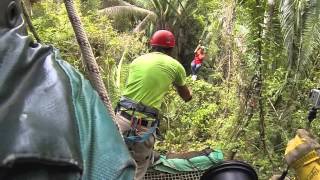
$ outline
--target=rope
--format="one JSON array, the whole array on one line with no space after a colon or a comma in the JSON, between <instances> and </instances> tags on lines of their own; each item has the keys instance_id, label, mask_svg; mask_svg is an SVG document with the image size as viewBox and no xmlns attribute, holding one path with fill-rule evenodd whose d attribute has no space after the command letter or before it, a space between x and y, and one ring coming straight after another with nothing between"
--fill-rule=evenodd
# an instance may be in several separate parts
<instances>
[{"instance_id":1,"label":"rope","mask_svg":"<svg viewBox=\"0 0 320 180\"><path fill-rule=\"evenodd\" d=\"M208 30L209 22L209 21L210 20L206 19L205 25L201 35L199 41L202 41L205 34Z\"/></svg>"},{"instance_id":2,"label":"rope","mask_svg":"<svg viewBox=\"0 0 320 180\"><path fill-rule=\"evenodd\" d=\"M77 14L74 4L73 0L64 0L66 9L76 37L78 43L82 54L85 66L88 72L90 81L95 90L97 91L100 97L104 104L107 108L113 120L119 129L119 125L116 121L115 115L112 107L111 102L106 89L104 85L103 81L100 75L99 67L95 59L92 49L85 32L81 22L80 18Z\"/></svg>"},{"instance_id":3,"label":"rope","mask_svg":"<svg viewBox=\"0 0 320 180\"><path fill-rule=\"evenodd\" d=\"M22 12L29 28L29 29L38 43L41 43L41 40L32 23L30 16L23 0L21 2Z\"/></svg>"}]
</instances>

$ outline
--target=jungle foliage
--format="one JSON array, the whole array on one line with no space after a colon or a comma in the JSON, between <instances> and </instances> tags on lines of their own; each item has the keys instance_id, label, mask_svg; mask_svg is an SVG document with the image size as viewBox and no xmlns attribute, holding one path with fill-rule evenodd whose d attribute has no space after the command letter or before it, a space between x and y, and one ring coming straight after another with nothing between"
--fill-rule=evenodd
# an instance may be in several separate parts
<instances>
[{"instance_id":1,"label":"jungle foliage","mask_svg":"<svg viewBox=\"0 0 320 180\"><path fill-rule=\"evenodd\" d=\"M194 49L200 39L206 47L207 56L198 81L186 80L193 92L194 99L189 103L184 103L177 95L173 89L169 92L162 107L165 117L160 127L166 140L158 142L156 149L162 153L200 150L209 147L222 149L226 158L233 158L247 161L255 167L261 179L266 179L284 169L283 156L287 141L293 137L296 130L305 126L307 113L309 108L308 97L309 90L319 86L320 66L319 29L320 2L316 0L249 0L245 1L229 0L222 1L216 0L91 0L76 1L83 22L102 72L103 78L114 103L119 98L127 76L128 65L134 58L148 51L148 39L155 30L162 28L173 30L177 39L176 57L184 66L189 71ZM81 60L81 55L63 5L60 0L42 0L31 4L31 19L42 41L48 44L52 44L61 51L63 57L81 71L85 73ZM319 121L313 123L312 129L314 134L320 135Z\"/></svg>"}]
</instances>

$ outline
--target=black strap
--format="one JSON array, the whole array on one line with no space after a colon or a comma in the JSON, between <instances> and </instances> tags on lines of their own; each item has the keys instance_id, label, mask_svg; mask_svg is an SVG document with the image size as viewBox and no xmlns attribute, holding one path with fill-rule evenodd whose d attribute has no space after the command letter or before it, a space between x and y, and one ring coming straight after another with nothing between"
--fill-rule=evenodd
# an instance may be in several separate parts
<instances>
[{"instance_id":1,"label":"black strap","mask_svg":"<svg viewBox=\"0 0 320 180\"><path fill-rule=\"evenodd\" d=\"M208 157L208 159L212 162L210 163L215 164L214 160L210 157L210 155L212 151L210 148L207 148L201 151L200 152L201 155ZM188 158L186 159L192 166L192 167L196 169L196 170L200 172L202 170L200 169L190 160L192 158ZM195 157L197 157L196 155Z\"/></svg>"},{"instance_id":2,"label":"black strap","mask_svg":"<svg viewBox=\"0 0 320 180\"><path fill-rule=\"evenodd\" d=\"M201 171L189 158L185 159L187 160L192 167L192 168L196 169L196 171L200 172Z\"/></svg>"},{"instance_id":3,"label":"black strap","mask_svg":"<svg viewBox=\"0 0 320 180\"><path fill-rule=\"evenodd\" d=\"M214 150L209 149L211 148L207 148L203 150L202 149L202 154L206 156L214 166L215 163L217 162L211 158L210 155Z\"/></svg>"},{"instance_id":4,"label":"black strap","mask_svg":"<svg viewBox=\"0 0 320 180\"><path fill-rule=\"evenodd\" d=\"M288 172L289 168L289 165L284 172L283 170L283 172L279 179L277 180L285 180L285 178Z\"/></svg>"},{"instance_id":5,"label":"black strap","mask_svg":"<svg viewBox=\"0 0 320 180\"><path fill-rule=\"evenodd\" d=\"M140 113L145 114L145 115L153 118L157 118L159 113L159 112L156 108L150 107L141 103L134 102L134 101L125 97L121 97L121 98L117 106L118 110L122 107L127 110L133 110Z\"/></svg>"}]
</instances>

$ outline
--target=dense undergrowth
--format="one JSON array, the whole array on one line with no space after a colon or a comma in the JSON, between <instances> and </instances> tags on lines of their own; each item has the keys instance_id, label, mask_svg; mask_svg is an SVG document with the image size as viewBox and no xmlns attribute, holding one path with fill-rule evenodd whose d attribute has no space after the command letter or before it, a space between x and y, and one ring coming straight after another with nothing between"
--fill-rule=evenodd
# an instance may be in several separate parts
<instances>
[{"instance_id":1,"label":"dense undergrowth","mask_svg":"<svg viewBox=\"0 0 320 180\"><path fill-rule=\"evenodd\" d=\"M94 54L102 72L102 76L111 96L114 100L118 98L127 76L127 64L134 58L144 52L148 51L146 44L146 38L128 33L119 33L115 31L111 25L111 22L105 17L97 15L96 11L90 11L83 15L79 10L79 14L90 41ZM85 74L84 66L83 65L81 55L72 27L70 23L63 3L56 3L52 1L44 1L34 5L32 19L42 41L46 44L50 44L59 49L63 58L70 63L76 68ZM120 60L123 63L119 66Z\"/></svg>"}]
</instances>

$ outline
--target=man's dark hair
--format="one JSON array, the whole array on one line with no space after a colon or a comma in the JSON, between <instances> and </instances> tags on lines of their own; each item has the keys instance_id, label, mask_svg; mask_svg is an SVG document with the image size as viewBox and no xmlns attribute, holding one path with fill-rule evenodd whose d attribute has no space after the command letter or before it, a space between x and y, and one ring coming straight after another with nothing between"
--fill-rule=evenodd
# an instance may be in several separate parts
<instances>
[{"instance_id":1,"label":"man's dark hair","mask_svg":"<svg viewBox=\"0 0 320 180\"><path fill-rule=\"evenodd\" d=\"M21 24L21 9L20 5L21 1L19 0L0 0L0 27L3 28L11 28L15 27L20 24Z\"/></svg>"},{"instance_id":2,"label":"man's dark hair","mask_svg":"<svg viewBox=\"0 0 320 180\"><path fill-rule=\"evenodd\" d=\"M152 46L152 47L151 51L154 52L162 52L163 53L171 56L173 48L167 48L159 46Z\"/></svg>"}]
</instances>

